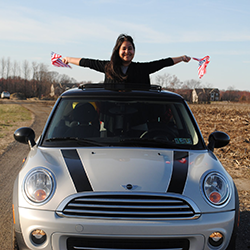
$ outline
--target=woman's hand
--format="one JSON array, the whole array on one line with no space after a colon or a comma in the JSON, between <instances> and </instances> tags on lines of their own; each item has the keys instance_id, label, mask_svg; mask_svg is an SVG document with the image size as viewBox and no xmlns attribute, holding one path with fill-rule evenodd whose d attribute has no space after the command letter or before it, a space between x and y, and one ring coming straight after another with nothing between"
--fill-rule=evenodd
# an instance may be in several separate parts
<instances>
[{"instance_id":1,"label":"woman's hand","mask_svg":"<svg viewBox=\"0 0 250 250\"><path fill-rule=\"evenodd\" d=\"M184 62L189 62L191 59L191 57L184 55L182 56L176 57L172 57L172 59L174 63L175 64L179 63L183 61Z\"/></svg>"},{"instance_id":2,"label":"woman's hand","mask_svg":"<svg viewBox=\"0 0 250 250\"><path fill-rule=\"evenodd\" d=\"M68 64L69 62L68 57L65 57L61 59L63 63Z\"/></svg>"},{"instance_id":3,"label":"woman's hand","mask_svg":"<svg viewBox=\"0 0 250 250\"><path fill-rule=\"evenodd\" d=\"M189 62L191 59L191 57L185 55L183 56L182 57L182 61L187 62Z\"/></svg>"},{"instance_id":4,"label":"woman's hand","mask_svg":"<svg viewBox=\"0 0 250 250\"><path fill-rule=\"evenodd\" d=\"M81 58L67 57L65 57L61 59L63 63L67 64L71 63L72 64L79 65Z\"/></svg>"}]
</instances>

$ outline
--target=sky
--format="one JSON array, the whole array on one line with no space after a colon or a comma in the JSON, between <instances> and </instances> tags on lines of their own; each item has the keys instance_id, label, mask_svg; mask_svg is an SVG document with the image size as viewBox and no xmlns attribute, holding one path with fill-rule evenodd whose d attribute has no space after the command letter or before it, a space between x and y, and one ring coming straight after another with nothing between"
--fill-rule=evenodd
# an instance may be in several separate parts
<instances>
[{"instance_id":1,"label":"sky","mask_svg":"<svg viewBox=\"0 0 250 250\"><path fill-rule=\"evenodd\" d=\"M250 91L250 0L244 0L126 0L49 0L38 1L30 0L0 0L0 60L10 58L11 63L15 61L21 63L26 59L30 64L34 62L47 64L50 71L56 71L74 78L79 82L84 81L100 82L104 80L104 75L89 69L73 65L72 69L64 68L57 68L50 63L51 50L63 56L80 57L109 60L117 38L121 32L133 36L136 48L134 62L145 62L170 57L186 55L199 58L209 55L211 60L207 67L207 72L201 80L202 84L225 90L230 88ZM198 80L198 65L197 61L192 60L188 63L181 63L161 70L151 75L151 84L155 83L157 75L169 74L177 76L180 81Z\"/></svg>"}]
</instances>

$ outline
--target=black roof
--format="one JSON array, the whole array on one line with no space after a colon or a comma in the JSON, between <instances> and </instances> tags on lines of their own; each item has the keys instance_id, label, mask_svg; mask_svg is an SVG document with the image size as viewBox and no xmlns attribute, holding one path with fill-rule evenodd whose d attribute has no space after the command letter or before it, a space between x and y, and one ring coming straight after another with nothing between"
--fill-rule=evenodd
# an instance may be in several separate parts
<instances>
[{"instance_id":1,"label":"black roof","mask_svg":"<svg viewBox=\"0 0 250 250\"><path fill-rule=\"evenodd\" d=\"M117 84L94 83L92 84L85 84L81 85L77 88L73 88L66 91L62 94L62 98L67 97L76 97L87 96L92 97L96 96L101 97L108 96L131 97L135 96L138 97L140 96L144 98L165 98L173 100L184 100L181 96L175 93L163 90L162 90L161 86L155 85L146 86L126 83L124 84L119 83Z\"/></svg>"}]
</instances>

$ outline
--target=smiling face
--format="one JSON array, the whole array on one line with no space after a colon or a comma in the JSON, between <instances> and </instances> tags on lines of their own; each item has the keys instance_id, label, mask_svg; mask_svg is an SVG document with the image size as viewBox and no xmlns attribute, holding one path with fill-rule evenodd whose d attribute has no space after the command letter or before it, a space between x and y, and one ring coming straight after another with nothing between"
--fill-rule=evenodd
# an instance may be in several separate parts
<instances>
[{"instance_id":1,"label":"smiling face","mask_svg":"<svg viewBox=\"0 0 250 250\"><path fill-rule=\"evenodd\" d=\"M135 52L133 45L128 41L124 41L120 47L119 51L119 55L123 62L124 67L125 66L128 66L131 62L134 56Z\"/></svg>"}]
</instances>

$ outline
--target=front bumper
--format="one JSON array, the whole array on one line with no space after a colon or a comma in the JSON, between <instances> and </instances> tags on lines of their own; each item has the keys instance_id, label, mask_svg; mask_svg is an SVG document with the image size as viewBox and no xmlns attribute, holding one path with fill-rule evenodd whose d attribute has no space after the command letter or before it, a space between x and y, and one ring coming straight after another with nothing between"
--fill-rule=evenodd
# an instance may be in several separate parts
<instances>
[{"instance_id":1,"label":"front bumper","mask_svg":"<svg viewBox=\"0 0 250 250\"><path fill-rule=\"evenodd\" d=\"M70 250L67 246L67 240L71 238L81 243L83 238L94 239L98 241L102 240L106 241L125 242L131 240L150 241L154 242L168 240L172 242L185 240L189 240L189 250L214 249L209 247L208 241L209 235L215 231L221 232L224 236L224 241L220 247L215 249L225 249L229 242L234 228L235 211L231 211L220 213L216 213L202 214L199 219L191 220L168 220L154 221L116 220L84 219L59 217L55 212L29 209L23 208L19 208L19 217L24 244L27 248L23 249L66 250ZM46 232L47 238L45 242L41 245L36 245L31 242L30 233L37 229L41 229ZM78 247L70 249L94 249L94 247ZM182 248L170 248L166 247L160 249L184 249ZM114 248L119 250L119 247Z\"/></svg>"}]
</instances>

